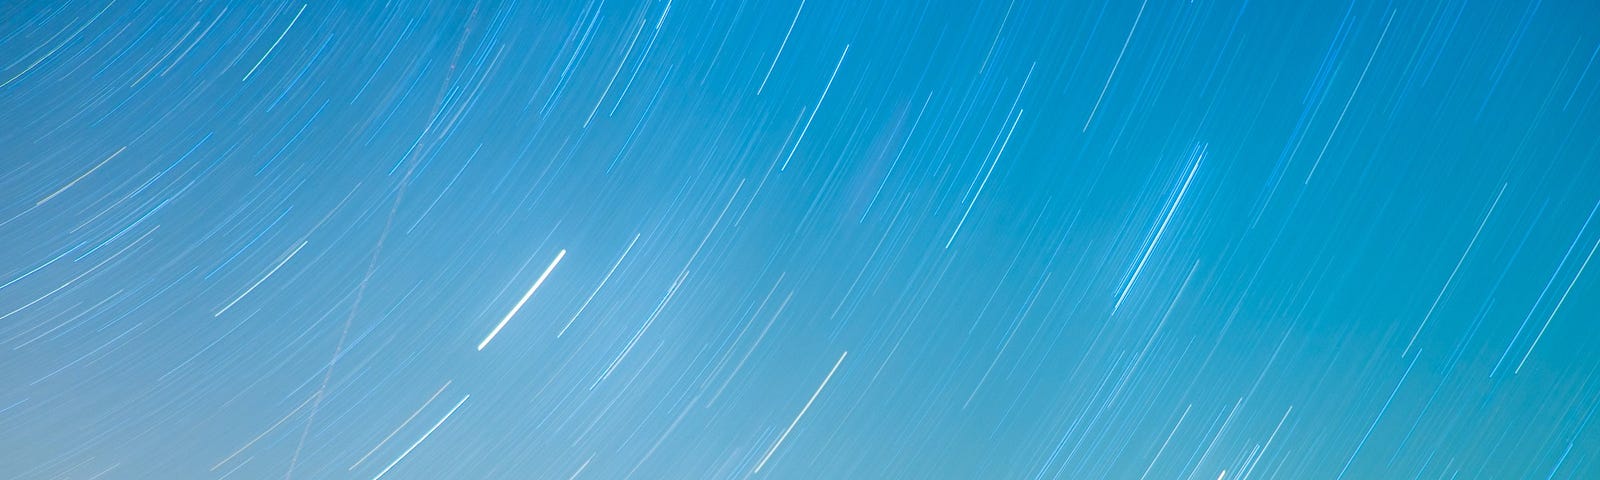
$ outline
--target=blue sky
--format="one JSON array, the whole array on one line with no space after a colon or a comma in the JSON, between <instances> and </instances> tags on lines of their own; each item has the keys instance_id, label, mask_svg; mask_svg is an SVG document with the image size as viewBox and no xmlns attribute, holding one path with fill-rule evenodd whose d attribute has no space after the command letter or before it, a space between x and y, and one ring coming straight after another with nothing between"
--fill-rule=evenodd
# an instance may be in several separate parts
<instances>
[{"instance_id":1,"label":"blue sky","mask_svg":"<svg viewBox=\"0 0 1600 480\"><path fill-rule=\"evenodd\" d=\"M1600 245L1600 7L1584 1L1487 2L653 1L579 2L9 2L0 9L0 353L0 476L11 478L844 478L1207 479L1592 478L1600 475L1600 435L1589 423L1600 404L1600 266L1589 265Z\"/></svg>"}]
</instances>

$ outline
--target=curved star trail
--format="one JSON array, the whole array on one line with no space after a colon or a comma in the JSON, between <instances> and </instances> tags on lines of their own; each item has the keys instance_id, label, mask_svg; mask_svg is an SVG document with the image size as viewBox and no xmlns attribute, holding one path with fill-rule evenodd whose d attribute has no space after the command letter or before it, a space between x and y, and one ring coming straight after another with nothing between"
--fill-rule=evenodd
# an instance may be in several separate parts
<instances>
[{"instance_id":1,"label":"curved star trail","mask_svg":"<svg viewBox=\"0 0 1600 480\"><path fill-rule=\"evenodd\" d=\"M0 479L1600 479L1600 292L1600 225L1600 4L1590 1L1420 2L641 0L394 2L62 0L0 3Z\"/></svg>"}]
</instances>

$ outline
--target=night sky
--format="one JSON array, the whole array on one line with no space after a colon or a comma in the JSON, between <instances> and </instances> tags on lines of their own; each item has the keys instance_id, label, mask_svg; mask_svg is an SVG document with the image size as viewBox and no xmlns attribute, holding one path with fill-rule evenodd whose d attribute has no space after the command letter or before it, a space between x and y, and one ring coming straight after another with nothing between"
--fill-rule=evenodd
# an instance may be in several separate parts
<instances>
[{"instance_id":1,"label":"night sky","mask_svg":"<svg viewBox=\"0 0 1600 480\"><path fill-rule=\"evenodd\" d=\"M0 479L1600 479L1600 381L1600 185L1600 4L1590 0L1261 1L1077 0L655 0L387 2L339 1L13 1L0 2Z\"/></svg>"}]
</instances>

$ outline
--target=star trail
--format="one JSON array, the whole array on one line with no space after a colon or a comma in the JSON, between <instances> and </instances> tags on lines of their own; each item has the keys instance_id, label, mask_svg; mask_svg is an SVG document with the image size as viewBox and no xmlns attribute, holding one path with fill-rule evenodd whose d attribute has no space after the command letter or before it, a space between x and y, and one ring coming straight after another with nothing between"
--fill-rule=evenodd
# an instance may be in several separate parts
<instances>
[{"instance_id":1,"label":"star trail","mask_svg":"<svg viewBox=\"0 0 1600 480\"><path fill-rule=\"evenodd\" d=\"M1600 4L1586 0L1264 2L1244 0L888 0L264 1L18 1L0 2L0 479L1600 479L1600 273L1600 224Z\"/></svg>"}]
</instances>

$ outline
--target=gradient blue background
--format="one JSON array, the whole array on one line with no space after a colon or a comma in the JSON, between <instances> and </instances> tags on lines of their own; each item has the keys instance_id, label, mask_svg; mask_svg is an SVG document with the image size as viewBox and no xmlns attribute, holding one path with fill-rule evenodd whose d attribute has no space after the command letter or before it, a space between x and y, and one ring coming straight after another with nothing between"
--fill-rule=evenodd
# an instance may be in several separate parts
<instances>
[{"instance_id":1,"label":"gradient blue background","mask_svg":"<svg viewBox=\"0 0 1600 480\"><path fill-rule=\"evenodd\" d=\"M1600 239L1600 65L1600 5L1590 1L1395 2L1037 1L605 1L577 2L6 2L0 6L0 478L617 478L1600 479L1600 431L1589 423L1600 404L1600 266L1589 265ZM477 348L563 250L547 279L482 351Z\"/></svg>"}]
</instances>

